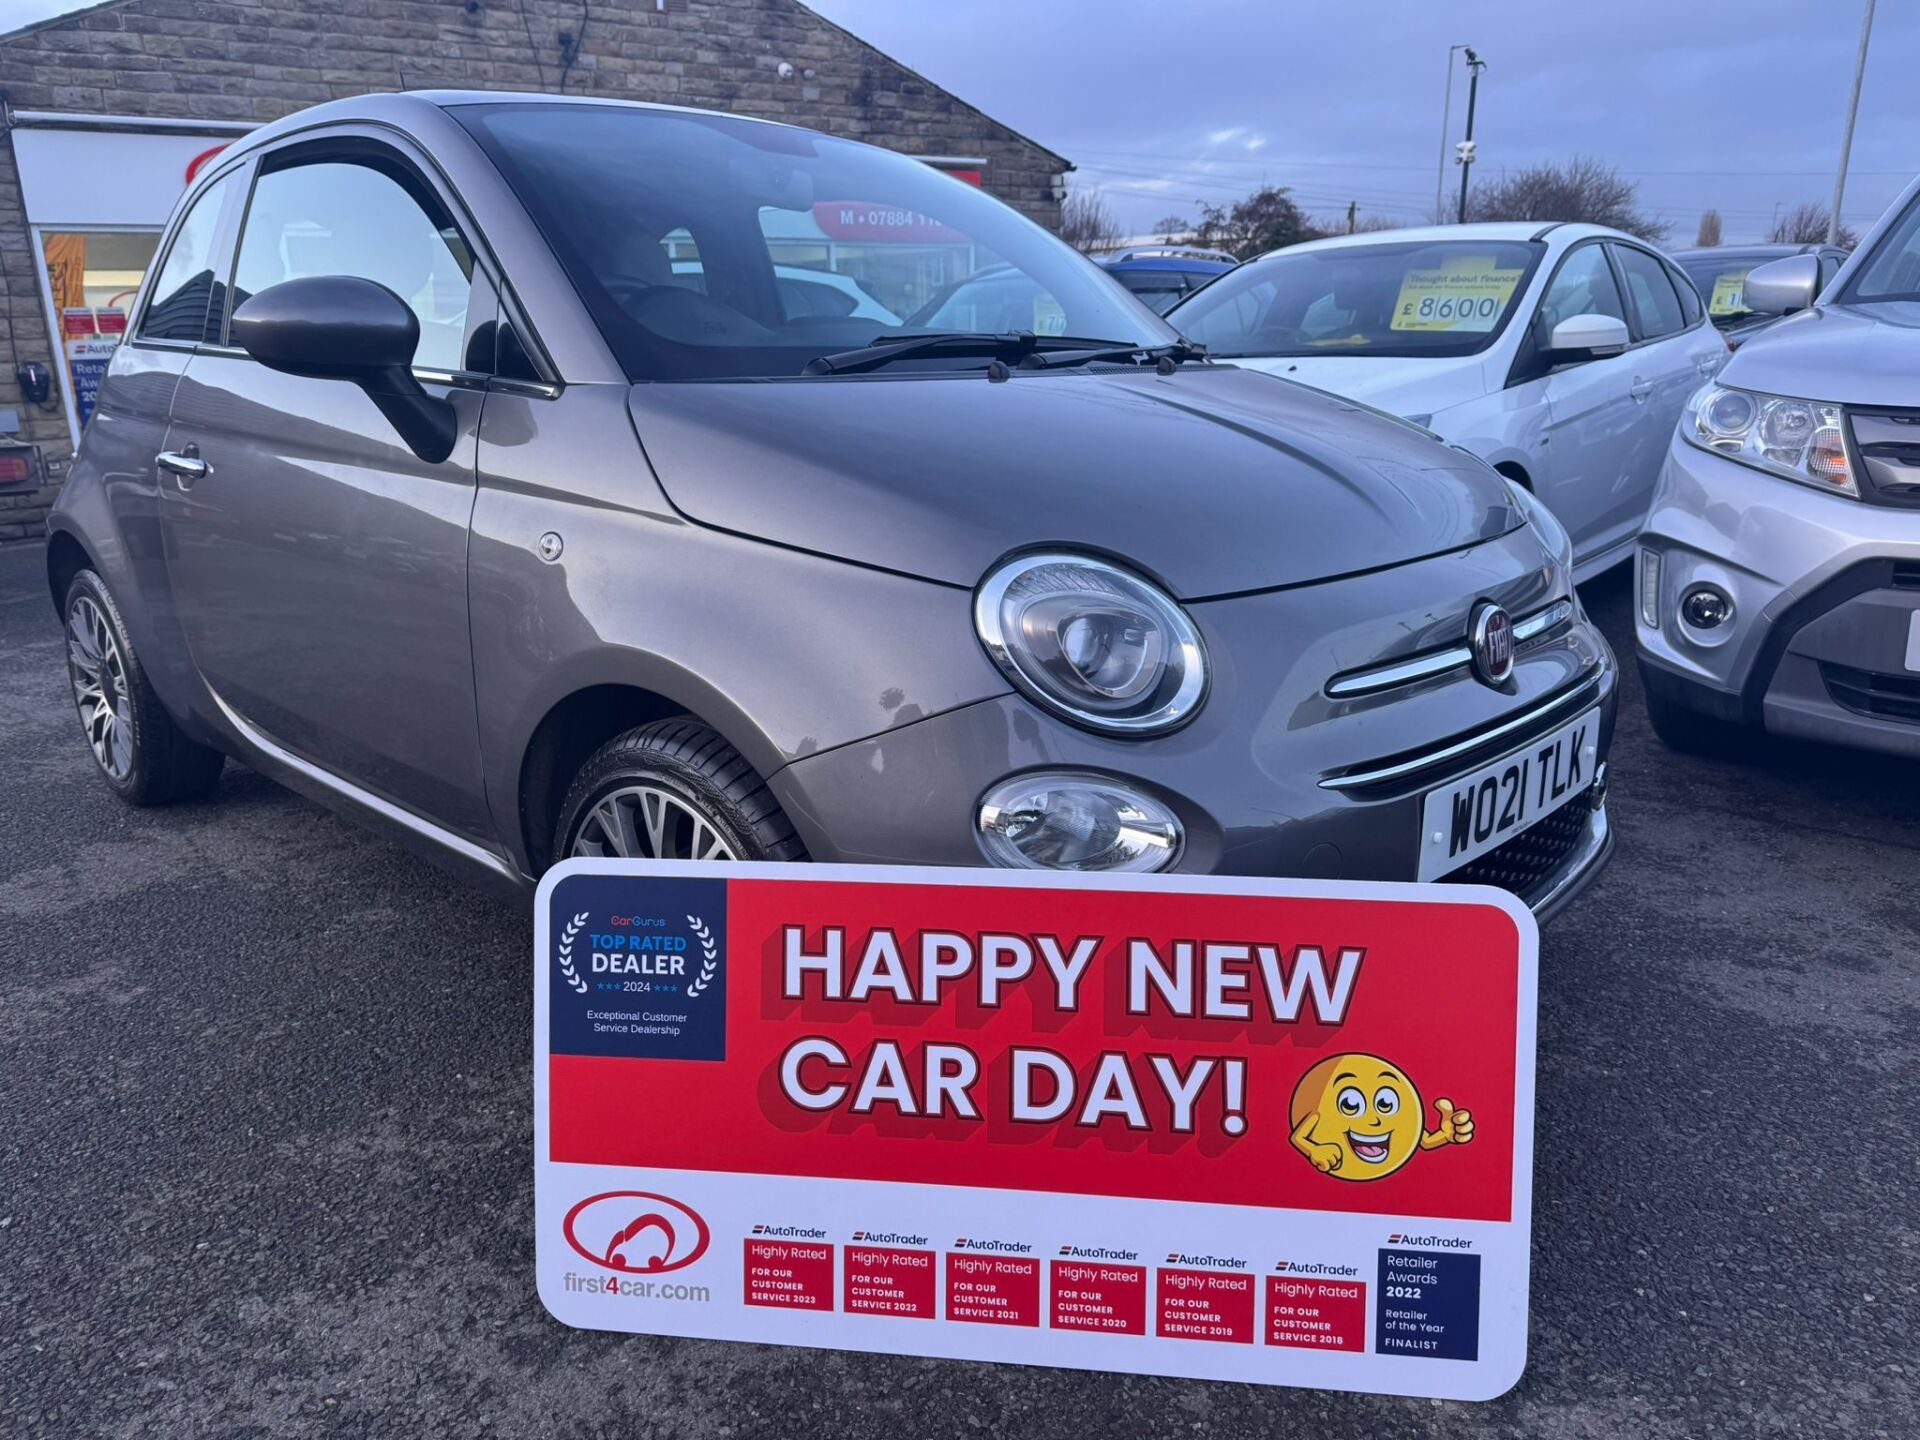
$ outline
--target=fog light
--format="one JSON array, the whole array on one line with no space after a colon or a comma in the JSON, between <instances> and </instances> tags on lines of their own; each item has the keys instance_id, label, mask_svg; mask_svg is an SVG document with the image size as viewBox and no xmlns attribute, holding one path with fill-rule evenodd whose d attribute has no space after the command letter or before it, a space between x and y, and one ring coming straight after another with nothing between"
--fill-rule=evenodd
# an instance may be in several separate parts
<instances>
[{"instance_id":1,"label":"fog light","mask_svg":"<svg viewBox=\"0 0 1920 1440\"><path fill-rule=\"evenodd\" d=\"M1167 869L1179 855L1183 831L1178 819L1167 806L1117 781L1095 775L1057 772L1021 775L995 785L981 800L977 817L977 836L983 852L992 863L1005 868L1142 873Z\"/></svg>"},{"instance_id":2,"label":"fog light","mask_svg":"<svg viewBox=\"0 0 1920 1440\"><path fill-rule=\"evenodd\" d=\"M1639 551L1639 606L1641 623L1651 629L1658 629L1660 622L1660 603L1661 559L1659 552L1642 547Z\"/></svg>"},{"instance_id":3,"label":"fog light","mask_svg":"<svg viewBox=\"0 0 1920 1440\"><path fill-rule=\"evenodd\" d=\"M1680 617L1691 629L1712 630L1726 622L1732 614L1733 607L1731 599L1715 587L1708 585L1695 585L1684 594L1680 603Z\"/></svg>"}]
</instances>

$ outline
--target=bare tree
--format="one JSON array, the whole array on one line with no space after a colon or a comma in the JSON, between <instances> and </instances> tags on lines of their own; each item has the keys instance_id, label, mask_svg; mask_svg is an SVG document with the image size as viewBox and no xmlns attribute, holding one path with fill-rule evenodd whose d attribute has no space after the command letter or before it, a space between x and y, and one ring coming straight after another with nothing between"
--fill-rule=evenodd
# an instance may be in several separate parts
<instances>
[{"instance_id":1,"label":"bare tree","mask_svg":"<svg viewBox=\"0 0 1920 1440\"><path fill-rule=\"evenodd\" d=\"M1613 168L1592 157L1576 157L1560 165L1544 164L1503 175L1499 181L1483 185L1470 195L1468 214L1472 220L1527 220L1594 223L1609 226L1654 242L1664 240L1670 227L1637 209L1637 187Z\"/></svg>"},{"instance_id":2,"label":"bare tree","mask_svg":"<svg viewBox=\"0 0 1920 1440\"><path fill-rule=\"evenodd\" d=\"M1716 209L1708 209L1702 212L1697 231L1695 242L1696 247L1707 248L1719 246L1722 242L1722 217Z\"/></svg>"},{"instance_id":3,"label":"bare tree","mask_svg":"<svg viewBox=\"0 0 1920 1440\"><path fill-rule=\"evenodd\" d=\"M1227 207L1202 203L1198 223L1190 223L1176 216L1164 217L1156 229L1166 244L1187 245L1225 251L1244 259L1332 232L1318 227L1302 212L1285 187L1265 186Z\"/></svg>"},{"instance_id":4,"label":"bare tree","mask_svg":"<svg viewBox=\"0 0 1920 1440\"><path fill-rule=\"evenodd\" d=\"M1114 218L1103 196L1097 190L1072 192L1061 206L1060 237L1084 253L1112 248L1125 234Z\"/></svg>"},{"instance_id":5,"label":"bare tree","mask_svg":"<svg viewBox=\"0 0 1920 1440\"><path fill-rule=\"evenodd\" d=\"M1826 241L1830 213L1827 207L1814 202L1804 202L1776 218L1768 237L1771 243L1818 244ZM1843 223L1836 230L1836 243L1850 250L1858 243L1857 234Z\"/></svg>"}]
</instances>

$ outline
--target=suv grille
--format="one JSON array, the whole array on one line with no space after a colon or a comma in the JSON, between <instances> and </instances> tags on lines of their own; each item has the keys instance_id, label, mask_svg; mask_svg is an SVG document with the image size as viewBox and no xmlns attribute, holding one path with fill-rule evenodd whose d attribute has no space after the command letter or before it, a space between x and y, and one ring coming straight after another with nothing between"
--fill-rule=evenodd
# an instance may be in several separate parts
<instances>
[{"instance_id":1,"label":"suv grille","mask_svg":"<svg viewBox=\"0 0 1920 1440\"><path fill-rule=\"evenodd\" d=\"M1829 695L1835 703L1851 711L1879 718L1920 723L1920 679L1862 670L1823 662L1820 667Z\"/></svg>"},{"instance_id":2,"label":"suv grille","mask_svg":"<svg viewBox=\"0 0 1920 1440\"><path fill-rule=\"evenodd\" d=\"M1584 841L1592 814L1593 792L1591 788L1504 844L1455 871L1439 877L1439 884L1485 884L1509 891L1524 901L1565 863Z\"/></svg>"}]
</instances>

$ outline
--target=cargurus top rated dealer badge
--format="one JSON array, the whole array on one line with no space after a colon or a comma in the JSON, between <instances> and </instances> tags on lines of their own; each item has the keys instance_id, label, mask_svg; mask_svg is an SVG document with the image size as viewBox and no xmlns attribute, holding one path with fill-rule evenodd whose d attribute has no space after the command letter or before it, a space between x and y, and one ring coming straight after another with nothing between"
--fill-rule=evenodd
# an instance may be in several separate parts
<instances>
[{"instance_id":1,"label":"cargurus top rated dealer badge","mask_svg":"<svg viewBox=\"0 0 1920 1440\"><path fill-rule=\"evenodd\" d=\"M726 884L710 879L666 879L641 891L614 876L583 876L567 889L565 915L556 915L552 942L551 1035L555 1053L615 1058L720 1062L726 1060Z\"/></svg>"}]
</instances>

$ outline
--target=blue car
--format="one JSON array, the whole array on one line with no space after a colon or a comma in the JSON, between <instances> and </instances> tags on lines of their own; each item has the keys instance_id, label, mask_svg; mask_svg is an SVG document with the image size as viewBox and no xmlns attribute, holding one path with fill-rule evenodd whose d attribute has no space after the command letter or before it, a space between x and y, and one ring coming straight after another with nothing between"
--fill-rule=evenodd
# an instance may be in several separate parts
<instances>
[{"instance_id":1,"label":"blue car","mask_svg":"<svg viewBox=\"0 0 1920 1440\"><path fill-rule=\"evenodd\" d=\"M1106 258L1102 263L1122 284L1156 312L1164 314L1176 303L1240 263L1227 252L1185 247L1130 248Z\"/></svg>"}]
</instances>

